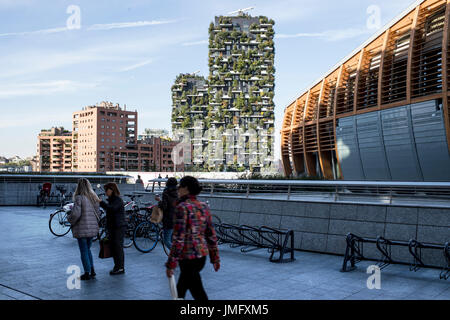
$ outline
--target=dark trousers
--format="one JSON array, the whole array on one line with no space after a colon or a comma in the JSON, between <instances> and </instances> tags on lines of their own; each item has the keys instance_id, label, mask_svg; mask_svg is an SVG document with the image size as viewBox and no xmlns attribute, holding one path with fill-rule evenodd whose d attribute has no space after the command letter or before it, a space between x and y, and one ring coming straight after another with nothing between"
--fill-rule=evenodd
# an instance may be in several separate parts
<instances>
[{"instance_id":1,"label":"dark trousers","mask_svg":"<svg viewBox=\"0 0 450 320\"><path fill-rule=\"evenodd\" d=\"M124 255L123 244L125 232L125 227L120 227L118 228L114 228L110 231L111 243L112 254L114 262L114 270L116 270L124 268Z\"/></svg>"},{"instance_id":2,"label":"dark trousers","mask_svg":"<svg viewBox=\"0 0 450 320\"><path fill-rule=\"evenodd\" d=\"M194 299L197 300L203 301L208 299L207 295L203 287L202 282L200 275L200 271L203 269L206 260L206 256L199 259L187 259L179 261L180 271L181 271L177 285L178 297L183 299L188 289L191 293Z\"/></svg>"}]
</instances>

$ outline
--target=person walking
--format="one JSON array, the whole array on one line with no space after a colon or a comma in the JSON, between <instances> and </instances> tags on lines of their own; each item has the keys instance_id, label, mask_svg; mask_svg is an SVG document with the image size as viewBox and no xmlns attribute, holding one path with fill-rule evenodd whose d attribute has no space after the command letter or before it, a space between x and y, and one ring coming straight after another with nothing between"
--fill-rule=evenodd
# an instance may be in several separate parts
<instances>
[{"instance_id":1,"label":"person walking","mask_svg":"<svg viewBox=\"0 0 450 320\"><path fill-rule=\"evenodd\" d=\"M144 187L144 183L143 180L142 180L140 175L136 176L139 177L135 180L135 184L139 184L143 186L141 187Z\"/></svg>"},{"instance_id":2,"label":"person walking","mask_svg":"<svg viewBox=\"0 0 450 320\"><path fill-rule=\"evenodd\" d=\"M203 286L200 273L204 266L206 261L206 256L208 255L216 273L220 268L220 259L217 244L217 239L215 231L213 227L210 211L207 205L196 198L202 189L197 179L190 176L186 176L181 179L177 189L179 200L175 211L176 217L173 232L173 241L171 250L166 265L166 274L169 278L173 276L175 268L179 262L180 274L177 285L178 297L183 299L188 289L195 300L209 300Z\"/></svg>"},{"instance_id":3,"label":"person walking","mask_svg":"<svg viewBox=\"0 0 450 320\"><path fill-rule=\"evenodd\" d=\"M82 280L89 280L96 276L92 254L90 249L92 244L93 237L97 236L99 231L99 227L98 223L100 218L99 203L99 198L93 190L90 183L87 179L83 178L78 181L76 190L73 197L74 205L71 212L67 217L72 226L72 231L73 237L77 239L84 271L84 274L79 278Z\"/></svg>"},{"instance_id":4,"label":"person walking","mask_svg":"<svg viewBox=\"0 0 450 320\"><path fill-rule=\"evenodd\" d=\"M176 185L177 186L178 181L172 177L168 179L165 188L162 195L162 200L158 195L154 198L158 202L158 206L163 212L163 217L162 221L163 225L163 240L167 248L171 249L172 244L172 240L173 228L175 216L175 210L178 197Z\"/></svg>"},{"instance_id":5,"label":"person walking","mask_svg":"<svg viewBox=\"0 0 450 320\"><path fill-rule=\"evenodd\" d=\"M161 188L161 183L162 182L158 181L158 187ZM162 179L162 177L160 173L158 176L158 179Z\"/></svg>"},{"instance_id":6,"label":"person walking","mask_svg":"<svg viewBox=\"0 0 450 320\"><path fill-rule=\"evenodd\" d=\"M104 187L105 193L108 198L107 202L103 201L100 202L100 206L106 211L106 229L111 241L111 249L114 262L114 268L110 271L110 275L116 275L125 273L124 266L124 255L123 244L126 226L124 207L124 203L120 196L120 192L116 183L111 182L106 184Z\"/></svg>"}]
</instances>

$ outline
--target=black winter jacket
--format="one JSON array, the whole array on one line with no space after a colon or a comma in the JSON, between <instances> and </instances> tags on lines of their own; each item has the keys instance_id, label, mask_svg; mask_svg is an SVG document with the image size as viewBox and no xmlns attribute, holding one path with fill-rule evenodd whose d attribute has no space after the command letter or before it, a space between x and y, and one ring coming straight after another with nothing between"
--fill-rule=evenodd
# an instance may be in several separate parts
<instances>
[{"instance_id":1,"label":"black winter jacket","mask_svg":"<svg viewBox=\"0 0 450 320\"><path fill-rule=\"evenodd\" d=\"M174 222L175 216L175 212L176 204L178 197L176 186L170 186L165 188L163 192L161 201L158 203L158 207L163 210L163 217L162 221L164 229L173 229Z\"/></svg>"},{"instance_id":2,"label":"black winter jacket","mask_svg":"<svg viewBox=\"0 0 450 320\"><path fill-rule=\"evenodd\" d=\"M126 225L124 209L124 203L121 198L116 196L112 196L111 198L108 198L108 202L102 201L101 200L100 205L106 212L106 219L107 229L112 230L112 229L121 227Z\"/></svg>"}]
</instances>

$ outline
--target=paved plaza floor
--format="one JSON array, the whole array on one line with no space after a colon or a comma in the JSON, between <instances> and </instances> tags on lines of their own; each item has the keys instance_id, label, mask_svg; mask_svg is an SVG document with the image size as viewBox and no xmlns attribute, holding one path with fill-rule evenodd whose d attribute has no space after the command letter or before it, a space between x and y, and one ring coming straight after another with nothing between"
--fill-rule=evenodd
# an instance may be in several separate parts
<instances>
[{"instance_id":1,"label":"paved plaza floor","mask_svg":"<svg viewBox=\"0 0 450 320\"><path fill-rule=\"evenodd\" d=\"M110 276L109 271L112 267L112 259L101 260L97 258L99 249L97 241L93 245L94 262L98 279L81 282L81 288L69 290L67 286L68 273L67 268L72 265L82 266L77 243L70 233L64 237L56 238L50 232L48 226L49 215L53 208L17 207L0 207L0 299L143 299L158 300L171 298L164 267L166 257L160 244L151 252L146 254L140 253L133 247L125 249L125 261L126 275ZM203 283L210 299L231 300L275 299L288 300L335 299L450 299L450 281L439 280L439 269L423 269L412 273L406 265L391 265L381 271L381 289L368 289L366 268L374 262L362 261L355 271L345 273L339 272L343 258L339 256L296 251L296 262L277 264L269 262L267 250L259 250L242 254L238 248L233 249L226 245L219 246L221 258L221 270L216 273L209 262L202 272ZM188 292L187 299L192 298Z\"/></svg>"}]
</instances>

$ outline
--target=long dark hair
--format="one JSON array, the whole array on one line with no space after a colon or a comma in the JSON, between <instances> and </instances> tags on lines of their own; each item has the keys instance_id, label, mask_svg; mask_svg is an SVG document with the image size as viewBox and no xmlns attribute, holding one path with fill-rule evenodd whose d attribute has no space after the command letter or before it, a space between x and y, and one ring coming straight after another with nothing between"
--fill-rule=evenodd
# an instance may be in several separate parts
<instances>
[{"instance_id":1,"label":"long dark hair","mask_svg":"<svg viewBox=\"0 0 450 320\"><path fill-rule=\"evenodd\" d=\"M109 189L113 191L113 195L118 197L119 195L120 197L120 192L116 183L112 182L105 184L104 187L105 192Z\"/></svg>"},{"instance_id":2,"label":"long dark hair","mask_svg":"<svg viewBox=\"0 0 450 320\"><path fill-rule=\"evenodd\" d=\"M176 178L172 177L169 177L166 183L167 188L168 187L173 187L177 186L178 182Z\"/></svg>"},{"instance_id":3,"label":"long dark hair","mask_svg":"<svg viewBox=\"0 0 450 320\"><path fill-rule=\"evenodd\" d=\"M179 187L187 187L190 195L194 195L195 196L199 194L202 190L203 189L199 182L195 177L189 176L184 176L180 181Z\"/></svg>"}]
</instances>

